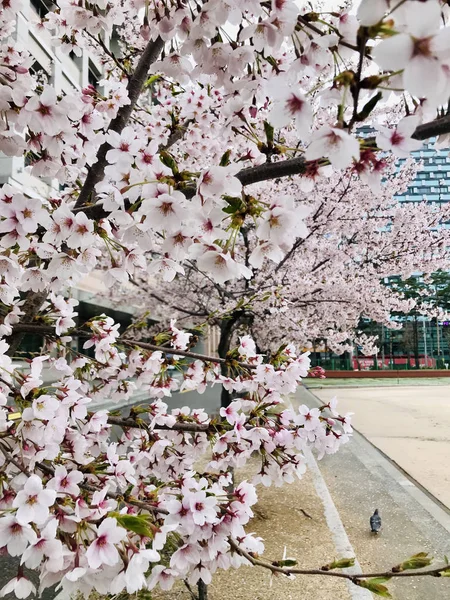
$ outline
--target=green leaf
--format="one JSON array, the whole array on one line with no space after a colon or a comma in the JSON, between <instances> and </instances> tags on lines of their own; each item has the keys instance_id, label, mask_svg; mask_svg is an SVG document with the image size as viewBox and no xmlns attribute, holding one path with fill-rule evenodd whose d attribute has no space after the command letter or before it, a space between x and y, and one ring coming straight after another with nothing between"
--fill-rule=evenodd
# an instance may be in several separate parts
<instances>
[{"instance_id":1,"label":"green leaf","mask_svg":"<svg viewBox=\"0 0 450 600\"><path fill-rule=\"evenodd\" d=\"M160 154L160 158L162 163L166 166L171 169L173 174L179 173L178 172L178 166L175 160L171 154L169 152L165 151L161 151Z\"/></svg>"},{"instance_id":2,"label":"green leaf","mask_svg":"<svg viewBox=\"0 0 450 600\"><path fill-rule=\"evenodd\" d=\"M327 571L335 569L341 569L348 568L354 566L355 562L355 558L353 557L351 558L344 558L336 560L331 563L321 567L321 570Z\"/></svg>"},{"instance_id":3,"label":"green leaf","mask_svg":"<svg viewBox=\"0 0 450 600\"><path fill-rule=\"evenodd\" d=\"M341 569L348 568L354 566L355 562L355 558L351 558L344 558L334 561L329 565L331 570L332 569Z\"/></svg>"},{"instance_id":4,"label":"green leaf","mask_svg":"<svg viewBox=\"0 0 450 600\"><path fill-rule=\"evenodd\" d=\"M230 164L230 160L231 150L227 150L222 156L221 160L220 161L220 166L224 167L229 165Z\"/></svg>"},{"instance_id":5,"label":"green leaf","mask_svg":"<svg viewBox=\"0 0 450 600\"><path fill-rule=\"evenodd\" d=\"M145 83L144 86L146 88L150 87L150 86L161 78L161 75L157 74L158 75L154 75L148 78Z\"/></svg>"},{"instance_id":6,"label":"green leaf","mask_svg":"<svg viewBox=\"0 0 450 600\"><path fill-rule=\"evenodd\" d=\"M269 145L273 144L274 136L274 128L269 122L265 121L264 122L264 129L268 145Z\"/></svg>"},{"instance_id":7,"label":"green leaf","mask_svg":"<svg viewBox=\"0 0 450 600\"><path fill-rule=\"evenodd\" d=\"M420 569L430 565L433 561L433 557L429 557L427 552L421 552L415 555L414 555L405 561L400 564L396 566L391 570L394 572L400 572L408 570Z\"/></svg>"},{"instance_id":8,"label":"green leaf","mask_svg":"<svg viewBox=\"0 0 450 600\"><path fill-rule=\"evenodd\" d=\"M361 112L357 113L356 120L358 121L362 121L366 120L381 99L382 97L382 92L379 92L374 96L366 103Z\"/></svg>"},{"instance_id":9,"label":"green leaf","mask_svg":"<svg viewBox=\"0 0 450 600\"><path fill-rule=\"evenodd\" d=\"M290 568L295 566L299 563L294 559L289 559L289 558L284 560L278 561L279 566L282 567L288 567Z\"/></svg>"},{"instance_id":10,"label":"green leaf","mask_svg":"<svg viewBox=\"0 0 450 600\"><path fill-rule=\"evenodd\" d=\"M387 598L392 598L392 596L386 586L385 586L378 582L378 578L366 580L357 580L357 585L363 588L367 589L373 593L379 596Z\"/></svg>"},{"instance_id":11,"label":"green leaf","mask_svg":"<svg viewBox=\"0 0 450 600\"><path fill-rule=\"evenodd\" d=\"M120 526L141 536L149 538L153 538L153 533L149 526L150 524L148 516L144 515L128 515L122 514L115 512L111 512L108 516L115 518Z\"/></svg>"}]
</instances>

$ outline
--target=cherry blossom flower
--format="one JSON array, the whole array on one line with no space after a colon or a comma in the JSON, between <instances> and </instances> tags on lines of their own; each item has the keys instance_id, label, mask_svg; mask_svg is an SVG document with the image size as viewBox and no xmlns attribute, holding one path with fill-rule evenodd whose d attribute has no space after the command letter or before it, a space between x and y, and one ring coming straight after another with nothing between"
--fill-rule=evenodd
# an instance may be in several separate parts
<instances>
[{"instance_id":1,"label":"cherry blossom flower","mask_svg":"<svg viewBox=\"0 0 450 600\"><path fill-rule=\"evenodd\" d=\"M381 21L385 14L389 9L391 5L391 0L362 0L358 6L357 17L362 26L372 26Z\"/></svg>"},{"instance_id":2,"label":"cherry blossom flower","mask_svg":"<svg viewBox=\"0 0 450 600\"><path fill-rule=\"evenodd\" d=\"M29 524L20 524L14 516L4 516L0 518L0 537L2 545L7 548L8 553L12 556L21 556L25 551L28 545L36 542L37 538L36 534Z\"/></svg>"},{"instance_id":3,"label":"cherry blossom flower","mask_svg":"<svg viewBox=\"0 0 450 600\"><path fill-rule=\"evenodd\" d=\"M208 250L196 260L200 269L212 274L217 282L222 284L229 280L242 276L248 278L252 275L250 269L235 261L228 252L224 252L213 250Z\"/></svg>"},{"instance_id":4,"label":"cherry blossom flower","mask_svg":"<svg viewBox=\"0 0 450 600\"><path fill-rule=\"evenodd\" d=\"M436 86L442 77L441 62L450 57L450 29L446 28L440 29L441 9L440 3L436 0L430 0L425 3L409 3L406 15L406 32L401 32L384 40L374 48L373 55L374 59L382 69L396 71L403 69L403 78L405 89L415 96L422 97L424 90Z\"/></svg>"},{"instance_id":5,"label":"cherry blossom flower","mask_svg":"<svg viewBox=\"0 0 450 600\"><path fill-rule=\"evenodd\" d=\"M305 140L309 135L313 116L312 109L304 94L298 90L290 88L284 83L275 81L270 82L273 84L272 93L274 97L274 105L268 117L271 124L276 128L281 128L290 124L294 118L296 131L300 139ZM276 85L279 91L275 93Z\"/></svg>"},{"instance_id":6,"label":"cherry blossom flower","mask_svg":"<svg viewBox=\"0 0 450 600\"><path fill-rule=\"evenodd\" d=\"M170 323L170 328L172 332L172 338L171 343L174 348L180 350L186 350L189 344L189 341L193 334L182 331L175 327L176 320L172 319Z\"/></svg>"},{"instance_id":7,"label":"cherry blossom flower","mask_svg":"<svg viewBox=\"0 0 450 600\"><path fill-rule=\"evenodd\" d=\"M90 567L96 569L105 564L112 566L116 564L119 560L119 554L115 545L121 541L126 537L126 531L122 528L118 527L116 519L108 517L98 527L96 539L92 542L86 552L86 557Z\"/></svg>"},{"instance_id":8,"label":"cherry blossom flower","mask_svg":"<svg viewBox=\"0 0 450 600\"><path fill-rule=\"evenodd\" d=\"M401 158L405 158L409 156L410 152L418 149L422 147L422 142L415 140L411 137L419 124L419 119L413 116L403 118L394 130L392 130L382 127L378 127L379 132L376 137L377 145L384 150L391 150L397 156Z\"/></svg>"},{"instance_id":9,"label":"cherry blossom flower","mask_svg":"<svg viewBox=\"0 0 450 600\"><path fill-rule=\"evenodd\" d=\"M247 358L251 358L256 357L256 345L253 339L248 335L240 337L240 343L238 351L240 355Z\"/></svg>"},{"instance_id":10,"label":"cherry blossom flower","mask_svg":"<svg viewBox=\"0 0 450 600\"><path fill-rule=\"evenodd\" d=\"M28 479L23 489L19 491L13 503L13 507L18 509L16 513L16 518L19 524L24 525L34 521L37 525L45 522L49 515L49 507L55 502L56 496L56 492L51 489L44 489L41 480L38 476L33 474Z\"/></svg>"},{"instance_id":11,"label":"cherry blossom flower","mask_svg":"<svg viewBox=\"0 0 450 600\"><path fill-rule=\"evenodd\" d=\"M162 228L168 231L176 231L179 227L180 222L184 217L183 209L185 202L184 196L179 192L172 192L172 194L164 193L153 199L147 199L143 201L139 210L136 214L136 217L145 216L145 220L140 226L144 231L149 228L156 229Z\"/></svg>"},{"instance_id":12,"label":"cherry blossom flower","mask_svg":"<svg viewBox=\"0 0 450 600\"><path fill-rule=\"evenodd\" d=\"M26 122L34 132L45 132L51 136L58 134L67 126L67 118L64 113L58 105L57 100L56 90L50 86L46 86L40 96L36 95L32 96L25 105L25 113L21 113L26 117Z\"/></svg>"},{"instance_id":13,"label":"cherry blossom flower","mask_svg":"<svg viewBox=\"0 0 450 600\"><path fill-rule=\"evenodd\" d=\"M237 420L239 416L239 411L242 405L242 404L239 400L231 402L227 407L220 408L220 415L226 419L233 426Z\"/></svg>"},{"instance_id":14,"label":"cherry blossom flower","mask_svg":"<svg viewBox=\"0 0 450 600\"><path fill-rule=\"evenodd\" d=\"M27 598L31 593L36 594L36 588L30 580L23 576L17 576L9 581L0 591L0 597L3 597L9 593L14 592L15 596L20 599Z\"/></svg>"},{"instance_id":15,"label":"cherry blossom flower","mask_svg":"<svg viewBox=\"0 0 450 600\"><path fill-rule=\"evenodd\" d=\"M54 490L59 494L68 494L74 496L78 496L80 492L80 488L77 484L83 480L83 476L80 471L74 470L68 472L64 466L57 466L55 469L55 473L54 478L50 480L47 487Z\"/></svg>"},{"instance_id":16,"label":"cherry blossom flower","mask_svg":"<svg viewBox=\"0 0 450 600\"><path fill-rule=\"evenodd\" d=\"M139 552L133 554L129 562L125 575L126 590L129 594L134 593L142 588L146 587L146 582L145 573L148 573L150 562L158 562L160 559L160 555L154 549L144 549L139 549Z\"/></svg>"},{"instance_id":17,"label":"cherry blossom flower","mask_svg":"<svg viewBox=\"0 0 450 600\"><path fill-rule=\"evenodd\" d=\"M56 572L62 569L64 560L62 542L56 538L56 533L58 524L57 520L52 519L41 532L41 536L34 544L29 546L24 552L21 559L21 564L25 564L29 569L36 569L41 562L44 556L51 559L51 569Z\"/></svg>"},{"instance_id":18,"label":"cherry blossom flower","mask_svg":"<svg viewBox=\"0 0 450 600\"><path fill-rule=\"evenodd\" d=\"M61 403L55 397L48 395L44 394L33 400L33 409L35 417L44 420L49 420L54 417Z\"/></svg>"},{"instance_id":19,"label":"cherry blossom flower","mask_svg":"<svg viewBox=\"0 0 450 600\"><path fill-rule=\"evenodd\" d=\"M157 584L163 591L169 591L172 587L175 581L175 579L178 575L177 571L166 567L163 565L157 565L152 568L151 574L147 581L147 585L149 590L153 589Z\"/></svg>"},{"instance_id":20,"label":"cherry blossom flower","mask_svg":"<svg viewBox=\"0 0 450 600\"><path fill-rule=\"evenodd\" d=\"M359 144L356 138L347 133L341 129L325 126L313 134L311 143L308 147L305 153L306 160L316 160L324 157L328 158L335 169L344 169L350 166L353 160L359 160L360 154Z\"/></svg>"},{"instance_id":21,"label":"cherry blossom flower","mask_svg":"<svg viewBox=\"0 0 450 600\"><path fill-rule=\"evenodd\" d=\"M310 409L309 407L303 405L299 407L299 414L295 420L298 425L303 425L306 431L313 431L317 429L320 425L320 421L319 419L320 413L319 409L315 408Z\"/></svg>"},{"instance_id":22,"label":"cherry blossom flower","mask_svg":"<svg viewBox=\"0 0 450 600\"><path fill-rule=\"evenodd\" d=\"M113 164L117 163L121 166L128 166L132 164L141 147L141 140L136 135L135 131L130 127L126 127L120 134L114 131L109 131L107 138L107 140L112 147L112 149L108 151L106 157L109 163Z\"/></svg>"}]
</instances>

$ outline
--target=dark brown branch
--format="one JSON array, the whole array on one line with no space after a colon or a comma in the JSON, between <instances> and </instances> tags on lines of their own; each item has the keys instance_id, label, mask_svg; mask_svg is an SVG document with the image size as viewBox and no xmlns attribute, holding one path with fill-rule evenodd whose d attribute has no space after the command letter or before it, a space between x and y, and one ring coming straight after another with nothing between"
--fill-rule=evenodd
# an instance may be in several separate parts
<instances>
[{"instance_id":1,"label":"dark brown branch","mask_svg":"<svg viewBox=\"0 0 450 600\"><path fill-rule=\"evenodd\" d=\"M30 292L28 293L22 309L24 313L21 318L26 321L31 321L39 311L44 303L48 295L48 289L40 292ZM24 335L25 334L18 332L20 331L13 326L13 332L7 340L9 347L7 354L10 356L14 356L19 347Z\"/></svg>"},{"instance_id":2,"label":"dark brown branch","mask_svg":"<svg viewBox=\"0 0 450 600\"><path fill-rule=\"evenodd\" d=\"M188 423L176 423L172 426L155 424L153 428L155 430L177 431L186 432L201 432L216 431L217 426L213 424L206 424L192 423L186 422ZM134 419L109 416L108 421L109 424L127 428L141 428L144 424Z\"/></svg>"},{"instance_id":3,"label":"dark brown branch","mask_svg":"<svg viewBox=\"0 0 450 600\"><path fill-rule=\"evenodd\" d=\"M445 116L432 121L418 126L412 136L415 139L420 140L424 140L428 139L432 137L443 135L450 133L450 116Z\"/></svg>"},{"instance_id":4,"label":"dark brown branch","mask_svg":"<svg viewBox=\"0 0 450 600\"><path fill-rule=\"evenodd\" d=\"M267 180L299 174L305 173L306 169L306 160L302 157L298 157L274 163L267 163L239 171L236 176L244 186Z\"/></svg>"},{"instance_id":5,"label":"dark brown branch","mask_svg":"<svg viewBox=\"0 0 450 600\"><path fill-rule=\"evenodd\" d=\"M137 66L128 83L127 90L130 103L121 107L118 112L116 117L111 121L108 131L113 131L119 133L124 129L138 100L147 77L150 66L157 60L164 46L163 40L159 37L155 41L150 41L141 56ZM111 147L108 142L104 142L100 147L97 156L97 160L90 168L87 176L75 205L75 209L79 208L89 203L96 184L100 182L104 175L104 171L107 164L106 155Z\"/></svg>"},{"instance_id":6,"label":"dark brown branch","mask_svg":"<svg viewBox=\"0 0 450 600\"><path fill-rule=\"evenodd\" d=\"M142 342L141 341L127 338L119 338L117 343L129 346L136 346L147 350L156 351L160 351L164 353L181 356L204 362L209 362L221 364L227 363L231 366L237 366L246 369L256 369L257 365L242 362L231 359L222 358L205 355L189 351L180 350L163 346ZM55 336L55 329L53 326L28 323L19 323L14 326L14 332L21 333L33 333L42 335ZM92 336L90 332L75 330L67 334L86 337Z\"/></svg>"},{"instance_id":7,"label":"dark brown branch","mask_svg":"<svg viewBox=\"0 0 450 600\"><path fill-rule=\"evenodd\" d=\"M211 362L221 364L228 364L231 366L235 365L245 369L256 369L257 365L250 364L223 358L208 356L197 353L159 346L134 340L122 339L121 342L129 346L136 346L153 351L162 351L162 352L194 359L204 362Z\"/></svg>"}]
</instances>

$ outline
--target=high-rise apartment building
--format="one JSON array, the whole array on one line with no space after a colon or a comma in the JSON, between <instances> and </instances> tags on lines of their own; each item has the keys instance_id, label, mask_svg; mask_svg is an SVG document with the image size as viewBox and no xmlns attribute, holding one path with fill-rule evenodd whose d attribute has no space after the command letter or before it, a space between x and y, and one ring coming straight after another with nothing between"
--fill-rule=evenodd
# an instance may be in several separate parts
<instances>
[{"instance_id":1,"label":"high-rise apartment building","mask_svg":"<svg viewBox=\"0 0 450 600\"><path fill-rule=\"evenodd\" d=\"M399 201L404 202L414 202L426 200L431 203L439 205L450 201L450 149L442 149L438 150L434 148L434 142L429 143L424 143L423 148L412 153L413 158L420 163L415 179L410 184L407 191L398 197Z\"/></svg>"}]
</instances>

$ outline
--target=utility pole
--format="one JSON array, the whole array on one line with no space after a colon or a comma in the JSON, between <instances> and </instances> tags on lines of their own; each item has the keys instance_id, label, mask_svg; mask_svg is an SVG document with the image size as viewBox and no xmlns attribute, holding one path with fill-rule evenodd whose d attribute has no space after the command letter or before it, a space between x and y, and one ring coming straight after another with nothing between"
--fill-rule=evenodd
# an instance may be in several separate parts
<instances>
[{"instance_id":1,"label":"utility pole","mask_svg":"<svg viewBox=\"0 0 450 600\"><path fill-rule=\"evenodd\" d=\"M438 358L440 361L441 356L440 355L440 340L439 321L438 300L438 288L436 284L435 285L435 297L436 303L435 301L436 315L436 322L437 342L437 352Z\"/></svg>"},{"instance_id":2,"label":"utility pole","mask_svg":"<svg viewBox=\"0 0 450 600\"><path fill-rule=\"evenodd\" d=\"M440 338L439 325L439 321L437 316L436 318L436 323L437 341L437 350L438 358L440 358Z\"/></svg>"},{"instance_id":3,"label":"utility pole","mask_svg":"<svg viewBox=\"0 0 450 600\"><path fill-rule=\"evenodd\" d=\"M428 359L427 352L427 346L426 327L426 322L424 318L423 325L423 330L424 348L425 366L426 368L427 364L427 357Z\"/></svg>"}]
</instances>

